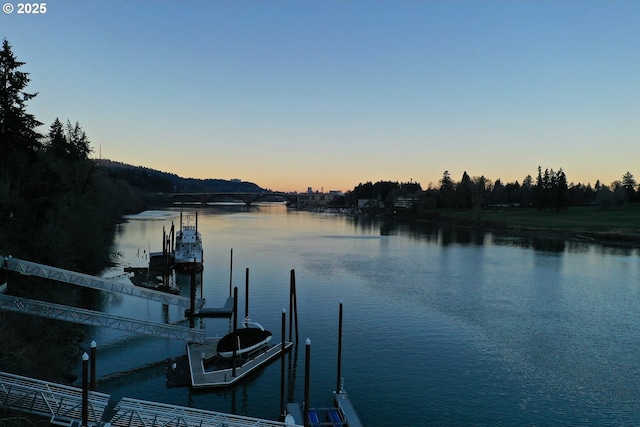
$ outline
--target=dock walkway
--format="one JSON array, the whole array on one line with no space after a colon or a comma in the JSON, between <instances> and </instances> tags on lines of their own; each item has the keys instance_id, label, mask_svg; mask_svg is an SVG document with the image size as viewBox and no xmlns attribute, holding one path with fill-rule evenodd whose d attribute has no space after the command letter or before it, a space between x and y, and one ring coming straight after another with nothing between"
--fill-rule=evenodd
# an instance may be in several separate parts
<instances>
[{"instance_id":1,"label":"dock walkway","mask_svg":"<svg viewBox=\"0 0 640 427\"><path fill-rule=\"evenodd\" d=\"M86 325L107 327L109 328L159 337L198 342L205 342L205 331L171 324L164 324L122 317L86 309L12 296L0 294L0 310L10 311L35 315L48 318L73 322Z\"/></svg>"},{"instance_id":2,"label":"dock walkway","mask_svg":"<svg viewBox=\"0 0 640 427\"><path fill-rule=\"evenodd\" d=\"M231 427L295 427L295 425L276 421L153 402L123 397L114 407L110 395L89 390L88 395L88 426L99 427L216 427L224 426ZM82 418L82 389L20 376L8 373L0 372L0 407L22 411L51 418L51 425L70 426L79 426Z\"/></svg>"},{"instance_id":3,"label":"dock walkway","mask_svg":"<svg viewBox=\"0 0 640 427\"><path fill-rule=\"evenodd\" d=\"M185 308L190 308L190 299L185 297L170 294L155 290L110 280L76 272L10 257L0 257L1 265L5 270L17 272L23 275L29 275L100 290L125 294L160 302L164 304L175 305ZM196 309L200 309L205 302L200 299L196 299Z\"/></svg>"},{"instance_id":4,"label":"dock walkway","mask_svg":"<svg viewBox=\"0 0 640 427\"><path fill-rule=\"evenodd\" d=\"M82 420L82 389L24 377L8 373L0 372L0 406L11 409L28 412L42 416L51 417L52 423L59 425L71 425L72 420ZM109 395L89 390L88 397L88 420L91 425L101 425L102 417L109 401Z\"/></svg>"}]
</instances>

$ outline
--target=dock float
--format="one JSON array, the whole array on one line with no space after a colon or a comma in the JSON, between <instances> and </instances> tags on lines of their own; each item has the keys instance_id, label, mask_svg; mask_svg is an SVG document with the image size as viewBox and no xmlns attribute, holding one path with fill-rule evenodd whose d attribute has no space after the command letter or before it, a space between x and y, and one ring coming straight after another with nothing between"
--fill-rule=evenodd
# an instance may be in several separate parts
<instances>
[{"instance_id":1,"label":"dock float","mask_svg":"<svg viewBox=\"0 0 640 427\"><path fill-rule=\"evenodd\" d=\"M361 427L363 426L346 392L342 392L338 393L334 393L334 401L340 414L344 419L346 426L351 427ZM330 414L330 416L334 414Z\"/></svg>"},{"instance_id":2,"label":"dock float","mask_svg":"<svg viewBox=\"0 0 640 427\"><path fill-rule=\"evenodd\" d=\"M308 412L308 425L312 427L363 427L363 426L346 392L334 393L334 401L335 407L322 407L310 408ZM299 403L288 403L286 407L288 415L292 418L296 425L305 425L302 405Z\"/></svg>"},{"instance_id":3,"label":"dock float","mask_svg":"<svg viewBox=\"0 0 640 427\"><path fill-rule=\"evenodd\" d=\"M195 389L227 387L246 377L255 371L282 355L282 343L275 344L254 357L244 361L241 366L236 367L236 375L233 377L233 370L231 367L206 371L204 364L205 360L208 359L216 354L216 347L220 338L207 338L204 343L189 343L187 346L187 356L189 363L191 382L191 387ZM285 353L293 346L293 342L285 342Z\"/></svg>"}]
</instances>

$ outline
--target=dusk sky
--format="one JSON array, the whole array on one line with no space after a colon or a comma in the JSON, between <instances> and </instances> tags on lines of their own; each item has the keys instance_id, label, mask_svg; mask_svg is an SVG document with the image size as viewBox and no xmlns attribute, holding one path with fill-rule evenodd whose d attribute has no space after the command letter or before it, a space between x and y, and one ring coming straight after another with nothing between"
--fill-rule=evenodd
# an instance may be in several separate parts
<instances>
[{"instance_id":1,"label":"dusk sky","mask_svg":"<svg viewBox=\"0 0 640 427\"><path fill-rule=\"evenodd\" d=\"M570 182L610 184L628 171L640 178L640 1L266 1L106 1L58 1L46 1L46 14L35 15L18 14L15 0L13 14L0 13L0 37L7 39L32 80L27 91L40 93L28 105L28 110L46 124L40 129L45 134L55 118L80 122L92 142L95 156L174 173L184 177L242 179L276 191L349 190L361 182L384 180L420 182L424 188L437 184L446 169L457 182L464 173L510 182L535 174L538 166L564 170Z\"/></svg>"}]
</instances>

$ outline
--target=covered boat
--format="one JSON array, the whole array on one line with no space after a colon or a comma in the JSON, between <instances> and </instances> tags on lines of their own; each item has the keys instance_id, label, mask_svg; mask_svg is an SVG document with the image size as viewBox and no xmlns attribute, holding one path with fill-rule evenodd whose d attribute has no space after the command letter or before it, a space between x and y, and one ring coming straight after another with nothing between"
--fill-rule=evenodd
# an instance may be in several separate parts
<instances>
[{"instance_id":1,"label":"covered boat","mask_svg":"<svg viewBox=\"0 0 640 427\"><path fill-rule=\"evenodd\" d=\"M268 345L272 337L272 333L264 328L259 324L255 322L251 322L247 319L245 319L243 328L238 328L235 335L231 332L221 338L217 345L217 353L221 358L229 359L233 357L234 347L238 357L245 355L255 350Z\"/></svg>"},{"instance_id":2,"label":"covered boat","mask_svg":"<svg viewBox=\"0 0 640 427\"><path fill-rule=\"evenodd\" d=\"M193 269L197 271L201 270L203 265L203 253L202 238L197 226L197 213L193 216L187 216L184 224L183 217L181 212L180 219L180 228L176 235L174 253L174 268L178 271L189 271Z\"/></svg>"}]
</instances>

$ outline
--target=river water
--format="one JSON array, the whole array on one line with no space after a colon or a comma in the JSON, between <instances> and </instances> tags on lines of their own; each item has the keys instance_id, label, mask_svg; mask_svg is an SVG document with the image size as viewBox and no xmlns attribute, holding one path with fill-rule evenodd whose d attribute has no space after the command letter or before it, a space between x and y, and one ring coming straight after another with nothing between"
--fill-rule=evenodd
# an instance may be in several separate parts
<instances>
[{"instance_id":1,"label":"river water","mask_svg":"<svg viewBox=\"0 0 640 427\"><path fill-rule=\"evenodd\" d=\"M203 291L208 307L221 307L229 293L230 280L238 288L243 312L246 267L250 278L250 317L274 332L274 342L280 342L281 309L288 308L290 269L295 269L301 342L287 371L289 400L302 401L304 392L304 339L311 339L311 404L326 406L336 385L337 338L339 301L344 305L342 374L345 386L365 426L513 426L638 425L640 421L640 251L545 239L501 236L486 232L431 225L390 224L378 219L291 211L280 205L262 205L251 208L198 208L198 226L203 236L205 261ZM227 391L197 391L165 387L164 359L184 354L186 343L91 327L86 338L98 342L98 390L111 394L277 420L280 406L280 362L273 363L247 382ZM179 223L179 210L150 211L132 217L119 228L114 242L123 264L103 274L124 282L123 266L145 266L146 251L160 251L163 229ZM183 317L182 310L128 296L104 294L101 310L119 315L160 322L176 322ZM230 323L228 319L206 319L197 323L210 337L227 333ZM178 280L188 296L188 277ZM233 271L229 266L233 248Z\"/></svg>"}]
</instances>

